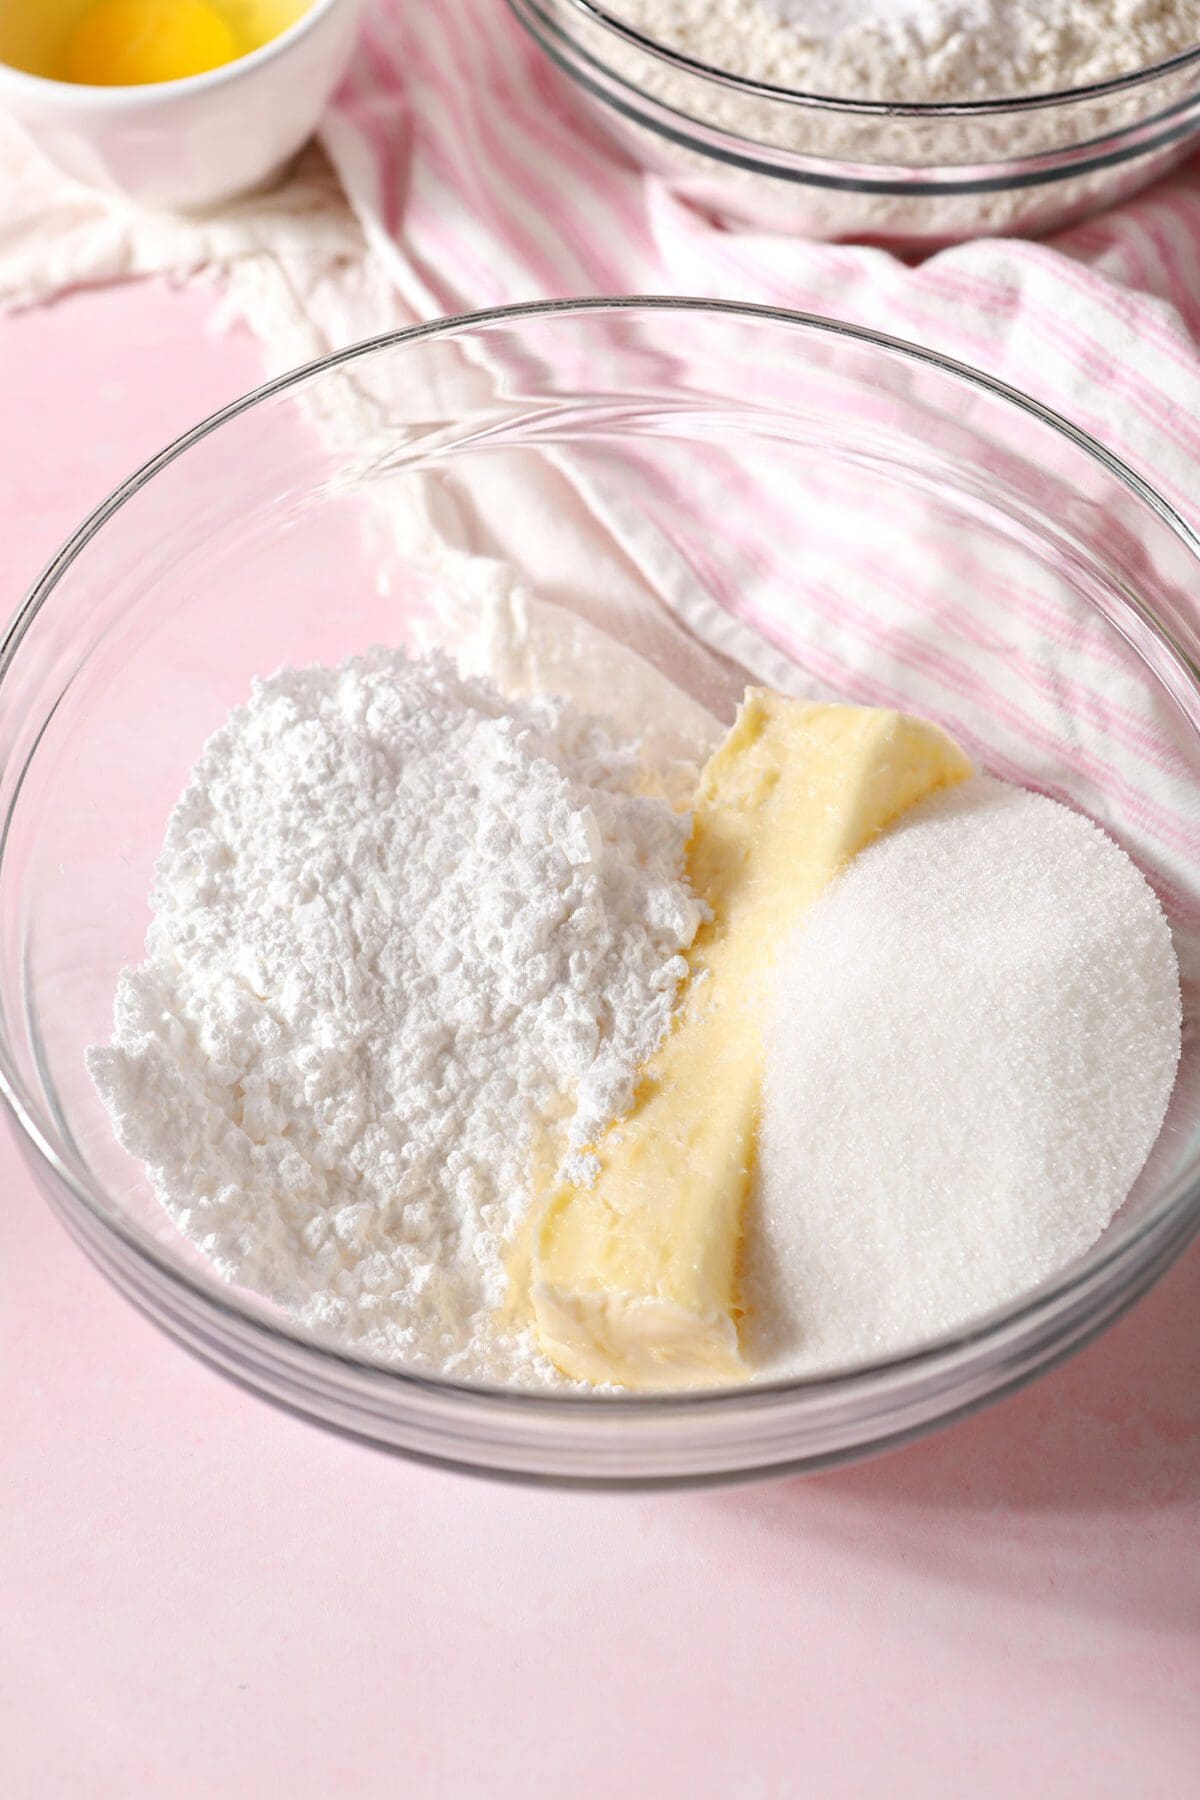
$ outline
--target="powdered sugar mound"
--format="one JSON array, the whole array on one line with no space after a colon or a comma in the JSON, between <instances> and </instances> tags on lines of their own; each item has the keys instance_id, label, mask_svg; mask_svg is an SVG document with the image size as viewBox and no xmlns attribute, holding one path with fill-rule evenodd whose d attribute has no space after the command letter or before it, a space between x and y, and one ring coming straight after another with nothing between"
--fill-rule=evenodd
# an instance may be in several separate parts
<instances>
[{"instance_id":1,"label":"powdered sugar mound","mask_svg":"<svg viewBox=\"0 0 1200 1800\"><path fill-rule=\"evenodd\" d=\"M415 1367L510 1381L546 1374L525 1334L502 1337L491 1313L506 1298L505 1249L528 1204L531 1155L565 1122L571 1146L581 1147L630 1102L635 1072L663 1036L700 913L681 876L689 819L640 793L637 750L559 700L507 703L490 683L461 679L448 659L377 650L334 669L287 670L255 685L251 698L209 741L170 822L157 871L145 962L120 978L112 1045L90 1052L89 1066L124 1147L147 1164L163 1205L226 1277L267 1294L308 1324Z\"/></svg>"},{"instance_id":2,"label":"powdered sugar mound","mask_svg":"<svg viewBox=\"0 0 1200 1800\"><path fill-rule=\"evenodd\" d=\"M1161 1128L1180 1055L1181 1012L1178 971L1169 927L1148 884L1125 854L1088 820L1043 797L979 778L927 801L858 857L815 907L782 956L771 1020L757 1195L747 1250L748 1350L766 1374L809 1373L905 1349L1016 1298L1090 1248L1128 1194Z\"/></svg>"}]
</instances>

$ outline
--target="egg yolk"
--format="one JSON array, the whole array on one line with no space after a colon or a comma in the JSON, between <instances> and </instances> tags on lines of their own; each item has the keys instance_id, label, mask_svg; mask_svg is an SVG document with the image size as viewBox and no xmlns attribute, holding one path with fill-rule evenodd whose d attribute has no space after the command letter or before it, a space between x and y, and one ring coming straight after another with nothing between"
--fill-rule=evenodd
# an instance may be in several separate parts
<instances>
[{"instance_id":1,"label":"egg yolk","mask_svg":"<svg viewBox=\"0 0 1200 1800\"><path fill-rule=\"evenodd\" d=\"M72 36L67 53L67 79L85 85L120 86L167 82L199 74L234 60L241 52L227 23L203 0L100 0L84 16Z\"/></svg>"}]
</instances>

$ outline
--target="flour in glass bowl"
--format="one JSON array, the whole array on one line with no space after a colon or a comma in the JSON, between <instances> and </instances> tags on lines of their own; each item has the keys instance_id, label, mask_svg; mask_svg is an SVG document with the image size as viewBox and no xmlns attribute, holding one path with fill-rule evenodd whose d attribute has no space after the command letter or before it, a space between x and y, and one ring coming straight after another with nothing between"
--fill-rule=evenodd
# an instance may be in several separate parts
<instances>
[{"instance_id":1,"label":"flour in glass bowl","mask_svg":"<svg viewBox=\"0 0 1200 1800\"><path fill-rule=\"evenodd\" d=\"M526 1331L501 1327L508 1246L528 1207L531 1160L549 1146L575 1153L630 1103L635 1073L665 1032L700 913L682 876L688 817L648 793L637 747L560 699L505 700L489 681L463 679L447 659L379 650L334 668L287 669L262 682L208 743L171 818L157 869L145 960L120 978L112 1043L89 1053L89 1067L123 1147L145 1164L164 1208L225 1277L267 1295L304 1324L375 1356L452 1376L521 1383L554 1377Z\"/></svg>"},{"instance_id":2,"label":"flour in glass bowl","mask_svg":"<svg viewBox=\"0 0 1200 1800\"><path fill-rule=\"evenodd\" d=\"M1031 96L1087 86L1156 65L1198 43L1200 30L1195 8L1178 0L847 0L608 0L609 11L646 36L709 66L778 87L837 98L908 103L941 103Z\"/></svg>"}]
</instances>

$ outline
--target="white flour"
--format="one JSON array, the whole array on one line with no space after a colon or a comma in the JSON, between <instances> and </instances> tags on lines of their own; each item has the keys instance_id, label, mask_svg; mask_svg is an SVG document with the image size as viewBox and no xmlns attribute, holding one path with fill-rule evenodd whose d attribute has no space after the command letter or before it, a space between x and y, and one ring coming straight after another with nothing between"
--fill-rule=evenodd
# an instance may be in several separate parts
<instances>
[{"instance_id":1,"label":"white flour","mask_svg":"<svg viewBox=\"0 0 1200 1800\"><path fill-rule=\"evenodd\" d=\"M1159 1134L1181 1053L1179 976L1169 928L1152 891L1132 862L1089 821L1048 799L981 778L922 804L862 853L821 899L780 960L771 1025L758 1184L747 1259L750 1352L772 1374L821 1371L912 1347L1018 1297L1092 1247L1123 1202Z\"/></svg>"},{"instance_id":2,"label":"white flour","mask_svg":"<svg viewBox=\"0 0 1200 1800\"><path fill-rule=\"evenodd\" d=\"M507 703L488 682L462 680L444 656L412 661L383 649L334 669L284 671L263 683L209 742L171 819L157 872L145 963L121 977L112 1046L91 1052L88 1064L126 1150L146 1163L164 1207L226 1277L269 1295L304 1322L385 1358L461 1376L518 1381L546 1373L527 1336L497 1333L490 1312L506 1298L504 1250L528 1203L529 1160L540 1139L569 1118L569 1143L581 1145L629 1102L634 1073L662 1035L700 914L681 877L688 822L662 800L639 796L639 757L602 725L554 699Z\"/></svg>"},{"instance_id":3,"label":"white flour","mask_svg":"<svg viewBox=\"0 0 1200 1800\"><path fill-rule=\"evenodd\" d=\"M700 62L777 86L835 97L903 102L931 102L1023 96L1079 87L1151 66L1198 42L1200 29L1195 7L1174 0L847 0L609 0L614 13L654 40L673 46Z\"/></svg>"}]
</instances>

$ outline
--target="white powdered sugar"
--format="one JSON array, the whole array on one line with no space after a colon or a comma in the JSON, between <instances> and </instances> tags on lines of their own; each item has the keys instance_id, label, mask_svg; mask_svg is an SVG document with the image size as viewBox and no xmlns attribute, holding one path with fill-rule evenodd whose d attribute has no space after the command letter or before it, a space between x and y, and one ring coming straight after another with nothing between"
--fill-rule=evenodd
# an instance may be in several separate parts
<instances>
[{"instance_id":1,"label":"white powdered sugar","mask_svg":"<svg viewBox=\"0 0 1200 1800\"><path fill-rule=\"evenodd\" d=\"M584 1145L630 1102L634 1074L664 1033L700 913L681 875L689 820L646 792L636 748L560 700L506 701L487 681L462 679L448 660L380 649L336 668L286 670L261 683L207 744L171 820L157 870L145 961L120 979L112 1045L91 1052L88 1064L124 1147L146 1164L165 1208L226 1277L268 1295L305 1323L379 1356L454 1375L521 1382L547 1373L525 1332L504 1333L493 1316L506 1297L505 1252L528 1206L532 1158Z\"/></svg>"},{"instance_id":2,"label":"white powdered sugar","mask_svg":"<svg viewBox=\"0 0 1200 1800\"><path fill-rule=\"evenodd\" d=\"M1124 1201L1162 1126L1180 1055L1180 979L1169 926L1150 887L1127 856L1087 819L1043 797L979 778L921 804L860 855L822 897L782 955L771 1016L757 1195L751 1218L746 1274L748 1349L769 1374L810 1373L906 1350L1018 1297L1092 1247Z\"/></svg>"},{"instance_id":3,"label":"white powdered sugar","mask_svg":"<svg viewBox=\"0 0 1200 1800\"><path fill-rule=\"evenodd\" d=\"M775 86L840 98L914 103L977 100L1051 93L1084 86L1156 65L1200 40L1196 9L1177 0L610 0L612 11L652 40L673 46L699 62Z\"/></svg>"}]
</instances>

